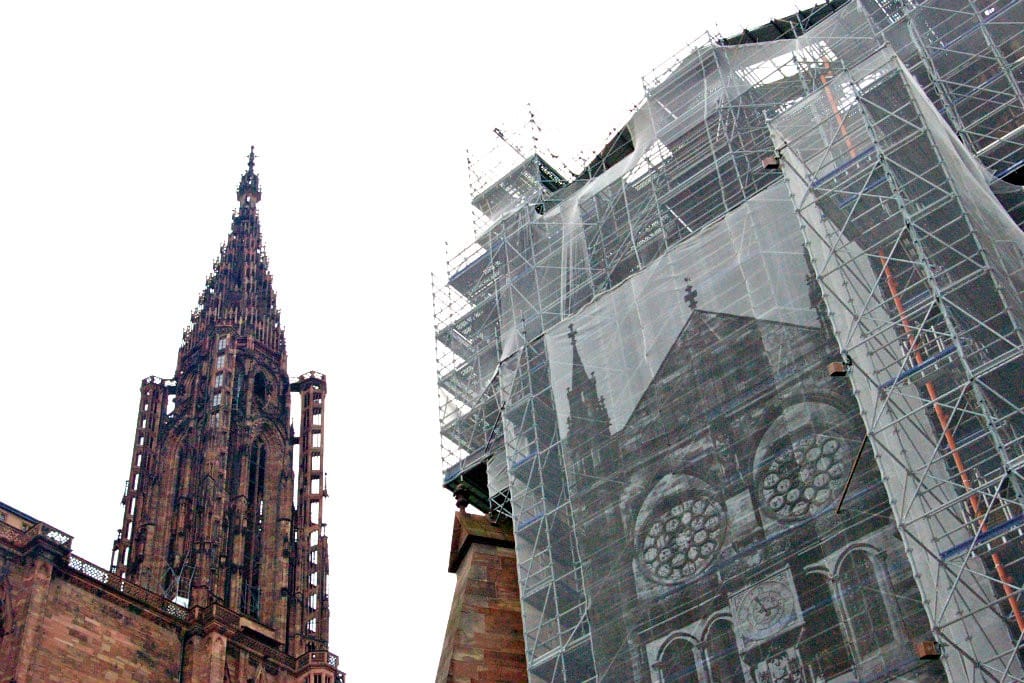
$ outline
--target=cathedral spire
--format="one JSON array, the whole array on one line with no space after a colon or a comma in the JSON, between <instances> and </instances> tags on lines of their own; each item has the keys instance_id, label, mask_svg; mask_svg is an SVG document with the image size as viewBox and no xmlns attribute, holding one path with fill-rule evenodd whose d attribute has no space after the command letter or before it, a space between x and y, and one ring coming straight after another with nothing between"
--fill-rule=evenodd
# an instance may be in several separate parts
<instances>
[{"instance_id":1,"label":"cathedral spire","mask_svg":"<svg viewBox=\"0 0 1024 683\"><path fill-rule=\"evenodd\" d=\"M251 146L246 171L242 174L237 193L239 207L233 218L231 231L214 264L185 333L182 348L183 358L194 349L210 343L217 330L231 329L238 336L254 340L273 352L284 352L284 337L268 264L263 248L258 213L255 207L261 198L259 178L255 171L255 151Z\"/></svg>"},{"instance_id":2,"label":"cathedral spire","mask_svg":"<svg viewBox=\"0 0 1024 683\"><path fill-rule=\"evenodd\" d=\"M216 606L232 618L218 623L237 624L243 615L261 638L251 641L276 657L291 657L292 675L284 669L275 674L275 681L340 681L327 652L329 629L327 537L322 508L327 495L323 465L326 376L308 371L293 382L289 376L284 341L256 209L260 191L252 147L236 193L240 204L232 219L231 229L207 279L185 334L173 380L150 378L143 382L121 530L113 548L112 573L189 609ZM220 658L214 666L206 654L206 680L244 680L245 662L262 667L230 631L225 658L222 632L218 631ZM301 407L299 433L292 422L292 404Z\"/></svg>"}]
</instances>

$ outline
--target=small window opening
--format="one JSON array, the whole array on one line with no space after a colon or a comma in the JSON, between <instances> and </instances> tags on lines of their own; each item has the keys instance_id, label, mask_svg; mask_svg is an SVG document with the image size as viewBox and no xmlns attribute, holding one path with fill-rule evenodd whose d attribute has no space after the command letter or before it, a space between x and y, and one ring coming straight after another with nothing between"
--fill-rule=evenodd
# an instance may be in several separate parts
<instances>
[{"instance_id":1,"label":"small window opening","mask_svg":"<svg viewBox=\"0 0 1024 683\"><path fill-rule=\"evenodd\" d=\"M266 378L263 373L257 373L254 379L253 386L253 397L257 406L262 407L266 402L268 390L268 383Z\"/></svg>"}]
</instances>

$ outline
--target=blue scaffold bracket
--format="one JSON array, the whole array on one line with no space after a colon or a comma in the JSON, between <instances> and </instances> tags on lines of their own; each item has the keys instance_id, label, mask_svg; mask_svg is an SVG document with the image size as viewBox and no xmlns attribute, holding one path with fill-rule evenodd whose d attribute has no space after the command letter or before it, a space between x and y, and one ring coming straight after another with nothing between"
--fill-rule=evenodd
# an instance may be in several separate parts
<instances>
[{"instance_id":1,"label":"blue scaffold bracket","mask_svg":"<svg viewBox=\"0 0 1024 683\"><path fill-rule=\"evenodd\" d=\"M942 561L947 561L960 555L977 546L982 545L1014 529L1024 525L1024 512L996 526L991 528L987 531L976 534L973 538L956 545L940 553L940 557Z\"/></svg>"},{"instance_id":2,"label":"blue scaffold bracket","mask_svg":"<svg viewBox=\"0 0 1024 683\"><path fill-rule=\"evenodd\" d=\"M880 385L880 389L887 389L900 382L912 375L934 364L953 353L956 349L956 345L951 345L938 353L913 366L908 368L893 378Z\"/></svg>"}]
</instances>

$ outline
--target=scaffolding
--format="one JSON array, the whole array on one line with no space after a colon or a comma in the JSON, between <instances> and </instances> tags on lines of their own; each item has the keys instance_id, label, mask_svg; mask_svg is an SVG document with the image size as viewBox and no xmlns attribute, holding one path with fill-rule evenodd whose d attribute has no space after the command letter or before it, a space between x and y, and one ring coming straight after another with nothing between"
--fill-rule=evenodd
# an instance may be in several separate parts
<instances>
[{"instance_id":1,"label":"scaffolding","mask_svg":"<svg viewBox=\"0 0 1024 683\"><path fill-rule=\"evenodd\" d=\"M1024 340L1021 335L1024 241L1017 227L999 207L976 163L958 154L960 147L904 66L885 51L858 67L832 86L854 95L847 106L828 117L829 103L813 96L773 124L815 265L843 352L849 357L867 429L886 479L895 519L917 573L935 631L944 646L962 655L951 673L954 680L1024 680L1019 655L1024 624L1021 611L1023 510L1020 466L1024 463ZM983 143L988 133L964 138Z\"/></svg>"},{"instance_id":2,"label":"scaffolding","mask_svg":"<svg viewBox=\"0 0 1024 683\"><path fill-rule=\"evenodd\" d=\"M573 174L522 146L516 166L474 188L479 229L473 243L453 259L435 298L444 484L467 492L474 506L514 522L528 666L534 681L641 680L670 681L1024 680L1021 658L1024 425L1024 242L1021 238L1024 125L1024 2L831 2L728 39L706 35L646 82L646 99L597 156ZM828 361L838 362L846 379L826 376Z\"/></svg>"}]
</instances>

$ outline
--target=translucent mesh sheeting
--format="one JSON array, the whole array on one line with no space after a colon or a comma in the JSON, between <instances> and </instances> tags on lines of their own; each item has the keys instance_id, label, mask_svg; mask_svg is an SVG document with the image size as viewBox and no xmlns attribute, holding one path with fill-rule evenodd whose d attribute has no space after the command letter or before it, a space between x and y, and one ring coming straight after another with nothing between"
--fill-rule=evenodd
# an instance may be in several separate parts
<instances>
[{"instance_id":1,"label":"translucent mesh sheeting","mask_svg":"<svg viewBox=\"0 0 1024 683\"><path fill-rule=\"evenodd\" d=\"M725 215L778 179L778 175L764 172L761 159L773 152L765 121L818 87L839 62L873 50L878 45L864 13L853 3L796 40L728 47L710 44L687 58L655 89L623 129L616 164L591 164L597 176L564 185L541 158L533 156L476 195L475 203L494 219L473 245L454 259L447 283L435 296L445 467L449 473L462 471L465 463L490 456L480 448L495 443L485 435L496 432L500 402L493 402L489 390L498 362L509 362L523 347L593 299L656 260L669 247Z\"/></svg>"},{"instance_id":2,"label":"translucent mesh sheeting","mask_svg":"<svg viewBox=\"0 0 1024 683\"><path fill-rule=\"evenodd\" d=\"M567 396L574 364L567 331L570 324L577 333L576 351L589 367L595 368L598 392L607 397L604 402L613 429L622 428L683 328L697 308L718 314L756 318L809 327L817 322L804 282L805 258L798 231L784 229L793 223L792 205L784 187L776 184L689 240L682 242L546 336L554 399L560 415L560 429L564 439L568 419ZM790 278L779 278L778 273L792 274Z\"/></svg>"},{"instance_id":3,"label":"translucent mesh sheeting","mask_svg":"<svg viewBox=\"0 0 1024 683\"><path fill-rule=\"evenodd\" d=\"M578 179L552 180L537 156L476 196L492 219L455 263L436 301L447 481L484 469L491 509L514 518L528 668L534 681L725 681L1022 680L1020 652L1024 620L1018 601L1024 570L1022 290L1021 195L1005 181L1024 158L1016 135L1024 117L1018 103L1021 2L975 7L969 3L863 0L846 5L795 40L698 47L656 82L642 105ZM943 648L940 661L919 659L913 645L937 640ZM852 471L841 515L835 512Z\"/></svg>"},{"instance_id":4,"label":"translucent mesh sheeting","mask_svg":"<svg viewBox=\"0 0 1024 683\"><path fill-rule=\"evenodd\" d=\"M998 177L1010 177L1021 168L1024 141L1024 100L1021 90L1021 72L1019 62L1024 53L1024 5L1015 1L980 4L955 0L936 0L919 3L903 3L903 21L883 27L886 43L893 49L964 144Z\"/></svg>"},{"instance_id":5,"label":"translucent mesh sheeting","mask_svg":"<svg viewBox=\"0 0 1024 683\"><path fill-rule=\"evenodd\" d=\"M546 334L546 354L554 401L544 401L548 424L558 417L557 442L519 460L510 467L524 603L547 606L524 613L528 651L539 662L552 661L574 644L552 647L546 634L563 633L560 613L567 604L585 605L586 645L598 680L738 680L789 669L793 675L889 677L912 671L924 681L942 678L936 666L922 666L909 648L909 635L928 631L909 570L894 536L883 489L868 450L850 486L848 513L841 517L833 511L864 433L847 382L826 377L823 363L839 355L820 321L819 296L803 250L792 206L782 187L774 186L683 243ZM534 668L537 680L584 680L589 668L547 677ZM578 594L558 588L570 576ZM503 385L523 384L512 372ZM558 559L553 543L566 545Z\"/></svg>"},{"instance_id":6,"label":"translucent mesh sheeting","mask_svg":"<svg viewBox=\"0 0 1024 683\"><path fill-rule=\"evenodd\" d=\"M1021 523L1019 464L1021 449L1024 368L1019 318L1021 234L990 191L980 165L952 135L910 73L888 52L881 52L832 83L833 92L850 92L849 105L834 109L826 91L809 98L772 122L813 261L841 346L853 363L852 379L903 538L938 638L949 647L946 668L955 680L1024 680L1019 653L1022 624L1019 603L1022 549L1016 529Z\"/></svg>"}]
</instances>

